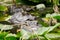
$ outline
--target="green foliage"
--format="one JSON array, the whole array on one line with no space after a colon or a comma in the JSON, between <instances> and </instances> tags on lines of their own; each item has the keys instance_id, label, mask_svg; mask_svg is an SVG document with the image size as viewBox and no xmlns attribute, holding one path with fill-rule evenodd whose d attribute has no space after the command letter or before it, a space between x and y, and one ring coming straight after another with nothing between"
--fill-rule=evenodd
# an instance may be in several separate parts
<instances>
[{"instance_id":1,"label":"green foliage","mask_svg":"<svg viewBox=\"0 0 60 40\"><path fill-rule=\"evenodd\" d=\"M9 33L7 32L0 32L0 40L4 40L4 37Z\"/></svg>"},{"instance_id":2,"label":"green foliage","mask_svg":"<svg viewBox=\"0 0 60 40\"><path fill-rule=\"evenodd\" d=\"M53 4L55 5L59 5L59 0L53 0Z\"/></svg>"},{"instance_id":3,"label":"green foliage","mask_svg":"<svg viewBox=\"0 0 60 40\"><path fill-rule=\"evenodd\" d=\"M14 34L8 34L7 36L6 34L5 40L17 40L16 37L18 37Z\"/></svg>"},{"instance_id":4,"label":"green foliage","mask_svg":"<svg viewBox=\"0 0 60 40\"><path fill-rule=\"evenodd\" d=\"M2 5L0 5L0 11L7 11L7 7Z\"/></svg>"},{"instance_id":5,"label":"green foliage","mask_svg":"<svg viewBox=\"0 0 60 40\"><path fill-rule=\"evenodd\" d=\"M49 18L54 18L58 20L60 20L60 14L54 13L52 14L47 14L46 17Z\"/></svg>"},{"instance_id":6,"label":"green foliage","mask_svg":"<svg viewBox=\"0 0 60 40\"><path fill-rule=\"evenodd\" d=\"M37 3L43 1L41 0L28 0L30 1L37 2Z\"/></svg>"}]
</instances>

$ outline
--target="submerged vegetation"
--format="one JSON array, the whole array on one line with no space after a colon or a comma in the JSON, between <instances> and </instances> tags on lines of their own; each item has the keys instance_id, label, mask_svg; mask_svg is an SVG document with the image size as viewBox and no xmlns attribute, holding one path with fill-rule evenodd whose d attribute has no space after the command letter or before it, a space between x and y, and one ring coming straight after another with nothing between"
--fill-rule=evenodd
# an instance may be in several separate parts
<instances>
[{"instance_id":1,"label":"submerged vegetation","mask_svg":"<svg viewBox=\"0 0 60 40\"><path fill-rule=\"evenodd\" d=\"M43 0L45 1L41 0L0 0L0 40L60 40L60 0Z\"/></svg>"}]
</instances>

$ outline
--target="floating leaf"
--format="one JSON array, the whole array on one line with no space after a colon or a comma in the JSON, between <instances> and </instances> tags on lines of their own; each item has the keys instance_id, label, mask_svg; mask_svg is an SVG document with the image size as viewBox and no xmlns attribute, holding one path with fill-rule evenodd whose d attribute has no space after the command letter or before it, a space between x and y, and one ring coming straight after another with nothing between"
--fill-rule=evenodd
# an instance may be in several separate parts
<instances>
[{"instance_id":1,"label":"floating leaf","mask_svg":"<svg viewBox=\"0 0 60 40\"><path fill-rule=\"evenodd\" d=\"M9 30L13 28L13 26L11 25L6 25L0 24L0 27L1 31L5 30Z\"/></svg>"},{"instance_id":2,"label":"floating leaf","mask_svg":"<svg viewBox=\"0 0 60 40\"><path fill-rule=\"evenodd\" d=\"M15 34L11 34L11 33L5 36L8 37L12 36L17 37L17 35Z\"/></svg>"},{"instance_id":3,"label":"floating leaf","mask_svg":"<svg viewBox=\"0 0 60 40\"><path fill-rule=\"evenodd\" d=\"M56 19L60 20L60 14L54 13L52 14L48 14L47 13L46 18L52 18L52 17Z\"/></svg>"},{"instance_id":4,"label":"floating leaf","mask_svg":"<svg viewBox=\"0 0 60 40\"><path fill-rule=\"evenodd\" d=\"M56 39L54 40L59 40L60 38L60 34L56 33L48 33L50 34L46 34L45 36L53 40Z\"/></svg>"},{"instance_id":5,"label":"floating leaf","mask_svg":"<svg viewBox=\"0 0 60 40\"><path fill-rule=\"evenodd\" d=\"M21 31L21 35L23 35L19 38L26 39L27 39L31 36L29 32L28 32L23 29Z\"/></svg>"},{"instance_id":6,"label":"floating leaf","mask_svg":"<svg viewBox=\"0 0 60 40\"><path fill-rule=\"evenodd\" d=\"M56 19L59 19L60 21L60 14L54 13L53 15L52 13L52 17Z\"/></svg>"},{"instance_id":7,"label":"floating leaf","mask_svg":"<svg viewBox=\"0 0 60 40\"><path fill-rule=\"evenodd\" d=\"M50 32L60 25L60 23L58 23L54 26L50 27L42 27L38 29L37 34L40 35L44 35Z\"/></svg>"},{"instance_id":8,"label":"floating leaf","mask_svg":"<svg viewBox=\"0 0 60 40\"><path fill-rule=\"evenodd\" d=\"M49 32L53 30L59 26L60 26L60 23L57 23L56 25L49 27L48 33Z\"/></svg>"},{"instance_id":9,"label":"floating leaf","mask_svg":"<svg viewBox=\"0 0 60 40\"><path fill-rule=\"evenodd\" d=\"M16 34L8 34L7 36L6 34L5 40L17 40L16 37L17 37Z\"/></svg>"},{"instance_id":10,"label":"floating leaf","mask_svg":"<svg viewBox=\"0 0 60 40\"><path fill-rule=\"evenodd\" d=\"M42 27L40 28L39 28L37 33L38 35L42 35L50 29L47 27Z\"/></svg>"}]
</instances>

